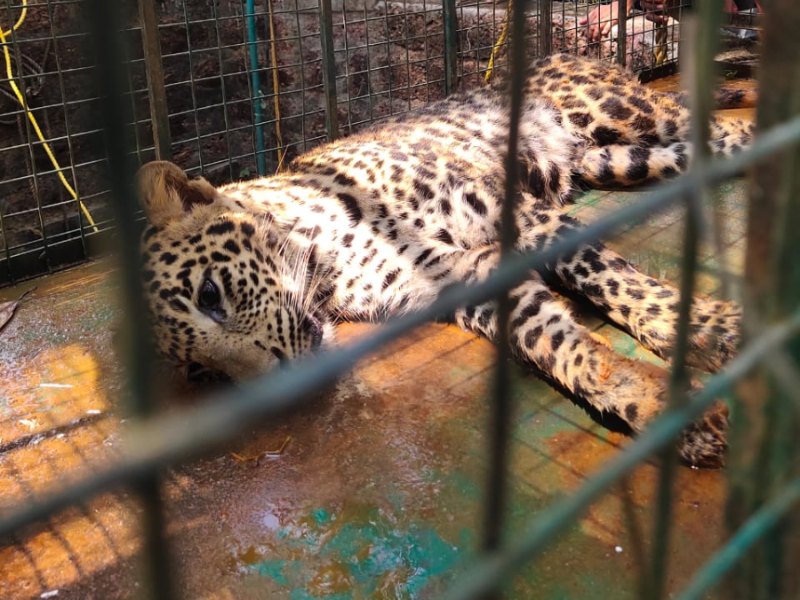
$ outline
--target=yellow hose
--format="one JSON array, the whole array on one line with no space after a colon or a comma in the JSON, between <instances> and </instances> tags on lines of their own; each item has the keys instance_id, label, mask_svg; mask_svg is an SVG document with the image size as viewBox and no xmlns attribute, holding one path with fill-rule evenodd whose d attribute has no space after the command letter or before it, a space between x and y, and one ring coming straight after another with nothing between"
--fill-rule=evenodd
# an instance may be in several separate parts
<instances>
[{"instance_id":1,"label":"yellow hose","mask_svg":"<svg viewBox=\"0 0 800 600\"><path fill-rule=\"evenodd\" d=\"M83 202L79 200L76 192L64 176L61 168L43 134L35 117L28 107L22 94L14 79L9 48L10 42L6 42L7 36L11 36L14 31L18 30L23 23L27 15L27 0L22 0L22 11L18 20L10 30L4 31L0 27L0 44L2 44L6 67L6 71L10 86L32 125L37 136L41 142L62 183L74 200L78 201L80 208L95 232L99 231L91 215Z\"/></svg>"},{"instance_id":2,"label":"yellow hose","mask_svg":"<svg viewBox=\"0 0 800 600\"><path fill-rule=\"evenodd\" d=\"M485 77L485 82L488 83L491 77L493 70L495 59L500 49L506 40L509 20L513 7L513 0L509 0L505 17L500 35L493 47L490 57Z\"/></svg>"}]
</instances>

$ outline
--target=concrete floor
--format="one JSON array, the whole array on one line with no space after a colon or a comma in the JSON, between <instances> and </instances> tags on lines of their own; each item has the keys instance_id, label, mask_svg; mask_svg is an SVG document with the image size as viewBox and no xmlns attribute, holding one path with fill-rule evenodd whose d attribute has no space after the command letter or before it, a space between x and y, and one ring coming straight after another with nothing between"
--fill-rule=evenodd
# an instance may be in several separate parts
<instances>
[{"instance_id":1,"label":"concrete floor","mask_svg":"<svg viewBox=\"0 0 800 600\"><path fill-rule=\"evenodd\" d=\"M168 472L165 478L170 543L177 580L185 598L206 600L434 598L475 555L480 532L480 502L486 473L487 419L494 347L451 326L431 324L416 331L366 361L306 410L244 434L228 450ZM31 285L37 285L0 336L0 515L105 466L117 453L124 424L120 403L121 368L113 352L111 328L117 316L112 264L101 261L0 292L0 302L16 298ZM141 596L138 567L137 503L129 494L118 492L103 495L23 532L0 550L0 599L15 600L42 598L111 600ZM524 569L509 587L509 598L636 598L639 565L649 549L658 470L647 463L597 504L536 562ZM509 533L513 533L541 509L573 491L629 442L624 436L607 431L533 375L514 370L515 398ZM668 587L677 592L724 538L725 474L683 468L678 472ZM652 276L677 281L680 262L680 212L657 215L611 244ZM744 186L740 181L724 185L721 197L726 262L705 247L699 287L710 294L719 288L718 268L738 273L742 265ZM638 196L634 193L592 192L579 201L574 212L587 222ZM620 352L659 362L627 336L578 307L584 321L600 331ZM289 438L283 454L254 462L237 461L279 447ZM343 326L343 340L366 332L368 326ZM626 497L639 535L632 535L623 510ZM164 407L166 411L192 401L185 391Z\"/></svg>"}]
</instances>

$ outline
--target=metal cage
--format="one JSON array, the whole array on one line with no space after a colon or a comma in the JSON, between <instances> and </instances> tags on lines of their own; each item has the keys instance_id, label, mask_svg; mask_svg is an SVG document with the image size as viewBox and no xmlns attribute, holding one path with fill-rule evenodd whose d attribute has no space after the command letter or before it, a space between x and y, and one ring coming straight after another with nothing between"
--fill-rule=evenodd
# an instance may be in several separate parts
<instances>
[{"instance_id":1,"label":"metal cage","mask_svg":"<svg viewBox=\"0 0 800 600\"><path fill-rule=\"evenodd\" d=\"M683 364L696 262L696 230L701 226L699 209L712 186L753 167L747 283L745 347L723 372L710 379L702 392L686 402L684 368L674 367L672 406L637 440L571 496L533 516L528 528L507 540L501 536L505 503L510 395L504 345L500 345L492 410L490 479L486 489L485 554L445 597L452 599L494 597L517 569L540 554L562 531L642 460L660 451L663 460L653 556L643 575L643 598L663 598L675 457L664 448L720 393L742 380L741 405L764 418L761 429L739 431L732 445L755 444L755 455L740 457L731 505L735 534L707 565L700 566L681 599L700 598L747 555L751 568L743 569L747 597L780 598L787 514L800 497L797 463L798 300L797 241L791 229L799 215L797 163L800 126L797 86L800 46L795 39L800 13L790 0L774 0L765 21L758 141L735 159L714 162L700 152L690 173L542 252L509 257L483 285L451 290L428 309L391 322L378 333L339 352L307 360L299 370L276 373L196 407L165 416L152 415L149 349L137 326L142 317L137 254L137 207L128 181L136 162L164 155L219 182L277 169L296 152L369 122L441 96L484 75L503 26L502 11L495 5L470 7L487 25L463 25L467 5L405 5L397 14L388 6L381 17L333 6L329 0L313 6L271 4L256 13L251 2L236 4L237 14L224 14L216 1L194 14L186 6L157 27L152 5L142 1L142 28L124 29L119 3L95 0L72 3L50 1L36 6L50 13L85 3L95 62L63 69L66 47L85 33L56 31L51 14L48 34L30 40L16 29L9 44L16 61L15 78L25 83L25 108L6 111L26 138L0 149L0 157L16 153L29 174L3 178L2 186L31 186L36 208L13 208L6 200L2 214L5 281L60 266L51 254L77 241L80 249L69 258L90 254L90 241L114 224L114 240L121 256L125 307L129 333L128 394L136 420L129 432L129 449L117 462L33 505L17 507L1 516L0 536L12 536L24 527L112 487L130 486L144 499L145 565L153 598L175 598L159 497L159 477L163 470L234 437L249 421L288 411L361 358L410 329L460 305L500 298L531 269L582 244L639 222L664 207L683 202L688 207L676 365ZM722 21L718 1L700 6L692 83L698 123L707 123L713 53ZM570 6L542 0L530 14L525 1L516 0L510 14L509 72L521 72L525 60L529 15L566 15ZM52 129L45 137L59 158L78 190L77 198L66 198L57 180L58 167L47 165L25 119L30 112L44 125L65 113L64 130ZM34 218L41 234L15 245L8 241L13 219ZM99 110L103 125L79 130L68 115L85 107ZM392 55L391 36L375 39L372 30L397 31L415 46ZM44 210L73 211L61 232L50 233ZM186 79L168 82L157 77L172 60L186 65ZM70 100L67 77L94 82L87 96ZM557 36L549 27L535 35L537 52L555 50ZM431 12L442 15L441 28L411 27L412 21ZM27 254L46 266L19 272L13 263ZM346 32L362 28L365 42L351 34L338 48L333 24ZM125 55L127 36L145 41L141 55ZM57 68L48 70L40 49L53 44ZM521 98L520 77L512 88L512 124ZM309 51L298 59L274 46L280 43ZM165 50L165 31L179 31L180 44ZM103 150L77 142L85 137L103 139ZM92 186L86 173L103 167L104 176ZM60 90L61 98L36 97L35 90ZM187 104L178 110L170 99L183 94ZM85 221L79 203L83 201L95 224ZM418 85L410 76L416 69L426 76ZM747 487L736 482L749 477L759 484ZM517 133L512 127L509 150L512 156ZM373 78L381 69L387 78L379 85ZM7 23L14 22L15 8L9 5ZM504 243L508 248L513 234L507 227ZM286 62L269 66L278 54ZM45 189L58 200L43 200Z\"/></svg>"}]
</instances>

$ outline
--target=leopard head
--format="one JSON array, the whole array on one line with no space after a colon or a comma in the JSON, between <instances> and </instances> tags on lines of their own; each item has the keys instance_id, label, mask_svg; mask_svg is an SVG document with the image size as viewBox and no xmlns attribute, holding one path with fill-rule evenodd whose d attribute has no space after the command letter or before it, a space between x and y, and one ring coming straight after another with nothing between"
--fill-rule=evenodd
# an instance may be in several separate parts
<instances>
[{"instance_id":1,"label":"leopard head","mask_svg":"<svg viewBox=\"0 0 800 600\"><path fill-rule=\"evenodd\" d=\"M317 348L332 334L332 327L314 309L315 303L310 286L309 263L313 260L308 249L297 245L268 215L251 210L201 178L190 180L180 168L169 162L153 162L143 166L137 176L139 199L149 222L142 236L142 269L152 331L156 345L163 355L179 363L198 364L238 380L244 380L269 370L281 361L293 359Z\"/></svg>"}]
</instances>

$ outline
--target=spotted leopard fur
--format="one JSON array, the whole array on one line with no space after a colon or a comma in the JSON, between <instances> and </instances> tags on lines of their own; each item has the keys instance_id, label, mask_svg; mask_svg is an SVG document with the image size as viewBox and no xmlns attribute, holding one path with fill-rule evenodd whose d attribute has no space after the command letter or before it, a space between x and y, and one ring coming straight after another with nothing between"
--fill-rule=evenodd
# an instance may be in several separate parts
<instances>
[{"instance_id":1,"label":"spotted leopard fur","mask_svg":"<svg viewBox=\"0 0 800 600\"><path fill-rule=\"evenodd\" d=\"M139 194L150 224L143 236L144 272L157 341L164 354L181 363L197 363L242 380L332 341L334 323L348 319L377 320L425 306L453 282L481 282L497 267L509 116L506 95L489 88L463 93L345 139L321 147L295 160L284 174L214 188L203 179L189 180L177 166L159 161L145 165L139 173ZM528 74L518 158L522 173L514 203L519 252L544 248L581 225L564 211L574 177L592 185L630 185L665 178L685 169L691 153L687 135L689 115L681 95L654 92L637 84L615 66L558 55L540 61ZM664 406L667 372L651 364L623 357L591 336L554 295L539 272L510 292L513 303L509 334L513 355L603 412L614 413L639 432ZM630 263L598 241L550 264L547 272L572 291L582 295L659 356L668 357L673 347L678 294L674 287L642 274ZM698 297L693 306L688 363L697 368L715 372L732 356L738 344L740 309L733 304ZM685 431L679 446L683 457L692 464L712 466L722 463L728 414L721 402ZM461 307L454 316L459 326L493 340L498 334L494 303ZM743 123L726 124L712 123L712 151L730 153L750 142L751 129Z\"/></svg>"}]
</instances>

